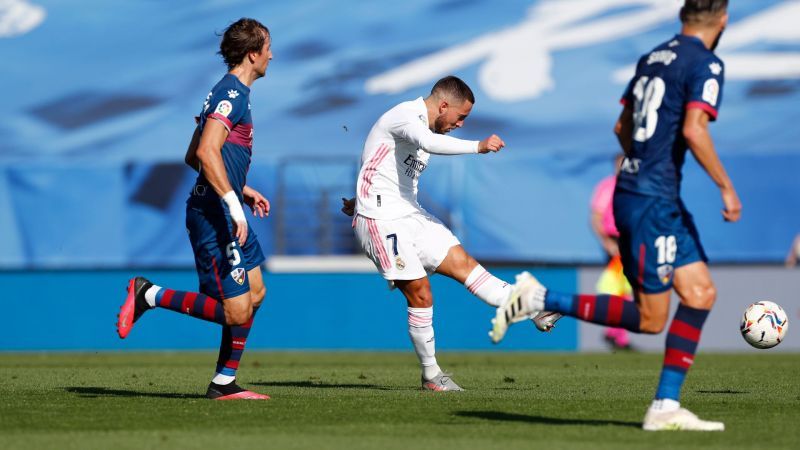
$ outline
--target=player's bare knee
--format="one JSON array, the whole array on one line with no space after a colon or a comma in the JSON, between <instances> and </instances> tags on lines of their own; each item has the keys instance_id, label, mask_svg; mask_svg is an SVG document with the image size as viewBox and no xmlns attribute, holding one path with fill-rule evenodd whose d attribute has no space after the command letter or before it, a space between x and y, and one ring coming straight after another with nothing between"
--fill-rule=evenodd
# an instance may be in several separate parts
<instances>
[{"instance_id":1,"label":"player's bare knee","mask_svg":"<svg viewBox=\"0 0 800 450\"><path fill-rule=\"evenodd\" d=\"M245 324L249 321L252 316L252 307L249 305L242 305L242 306L226 308L225 312L226 320L227 324L231 326L240 326Z\"/></svg>"},{"instance_id":2,"label":"player's bare knee","mask_svg":"<svg viewBox=\"0 0 800 450\"><path fill-rule=\"evenodd\" d=\"M248 310L243 312L236 312L231 314L227 316L228 318L228 325L235 326L240 326L246 324L250 319L252 314Z\"/></svg>"},{"instance_id":3,"label":"player's bare knee","mask_svg":"<svg viewBox=\"0 0 800 450\"><path fill-rule=\"evenodd\" d=\"M263 284L259 286L251 289L251 302L253 307L257 307L260 306L264 299L266 294L266 288Z\"/></svg>"},{"instance_id":4,"label":"player's bare knee","mask_svg":"<svg viewBox=\"0 0 800 450\"><path fill-rule=\"evenodd\" d=\"M409 299L409 302L413 308L414 307L423 308L432 306L432 293L429 287L424 285L419 286L414 288Z\"/></svg>"},{"instance_id":5,"label":"player's bare knee","mask_svg":"<svg viewBox=\"0 0 800 450\"><path fill-rule=\"evenodd\" d=\"M424 308L431 307L433 303L432 295L430 291L425 292L420 292L415 294L411 303L413 303L412 307Z\"/></svg>"},{"instance_id":6,"label":"player's bare knee","mask_svg":"<svg viewBox=\"0 0 800 450\"><path fill-rule=\"evenodd\" d=\"M708 310L712 308L717 296L717 292L716 287L712 284L705 284L692 288L690 298L684 299L684 303L691 308Z\"/></svg>"}]
</instances>

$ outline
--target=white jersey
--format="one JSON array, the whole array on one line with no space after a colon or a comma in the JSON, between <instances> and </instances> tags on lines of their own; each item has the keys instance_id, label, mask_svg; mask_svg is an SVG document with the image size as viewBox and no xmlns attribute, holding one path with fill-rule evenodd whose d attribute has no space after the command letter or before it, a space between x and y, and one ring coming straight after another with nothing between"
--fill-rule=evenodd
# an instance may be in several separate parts
<instances>
[{"instance_id":1,"label":"white jersey","mask_svg":"<svg viewBox=\"0 0 800 450\"><path fill-rule=\"evenodd\" d=\"M399 218L417 212L424 211L417 202L418 178L427 166L430 154L461 154L478 152L478 141L469 141L434 133L429 129L427 108L421 96L415 100L401 103L383 114L373 126L366 140L361 159L361 166L357 182L356 213L364 217L387 220Z\"/></svg>"}]
</instances>

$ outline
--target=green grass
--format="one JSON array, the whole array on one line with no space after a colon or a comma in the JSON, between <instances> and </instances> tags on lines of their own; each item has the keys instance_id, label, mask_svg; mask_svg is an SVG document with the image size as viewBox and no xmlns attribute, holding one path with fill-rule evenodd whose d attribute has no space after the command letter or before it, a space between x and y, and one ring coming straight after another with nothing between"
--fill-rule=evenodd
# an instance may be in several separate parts
<instances>
[{"instance_id":1,"label":"green grass","mask_svg":"<svg viewBox=\"0 0 800 450\"><path fill-rule=\"evenodd\" d=\"M450 449L529 448L560 449L678 448L682 449L795 448L800 439L800 354L699 355L683 391L683 403L702 417L725 421L728 430L722 433L644 432L638 427L654 390L661 359L660 355L613 355L502 353L457 354L440 353L439 361L467 391L441 394L420 391L415 357L410 353L248 353L241 369L240 383L274 397L268 402L213 402L202 397L212 371L215 355L203 353L107 354L0 354L0 448L185 448Z\"/></svg>"}]
</instances>

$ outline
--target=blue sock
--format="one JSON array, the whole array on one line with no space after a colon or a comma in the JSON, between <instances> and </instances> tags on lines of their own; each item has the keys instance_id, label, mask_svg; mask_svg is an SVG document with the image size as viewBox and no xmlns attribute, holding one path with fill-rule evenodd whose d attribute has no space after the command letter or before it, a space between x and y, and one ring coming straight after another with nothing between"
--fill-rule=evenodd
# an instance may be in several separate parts
<instances>
[{"instance_id":1,"label":"blue sock","mask_svg":"<svg viewBox=\"0 0 800 450\"><path fill-rule=\"evenodd\" d=\"M691 308L682 304L680 304L675 314L667 335L664 362L655 399L671 399L679 402L680 392L687 373L693 362L701 333L702 327L710 311Z\"/></svg>"},{"instance_id":2,"label":"blue sock","mask_svg":"<svg viewBox=\"0 0 800 450\"><path fill-rule=\"evenodd\" d=\"M609 326L620 327L635 332L640 332L640 311L634 302L628 301L624 298L619 296L603 294L591 295L580 295L560 293L548 289L545 296L545 310L557 312L589 322Z\"/></svg>"}]
</instances>

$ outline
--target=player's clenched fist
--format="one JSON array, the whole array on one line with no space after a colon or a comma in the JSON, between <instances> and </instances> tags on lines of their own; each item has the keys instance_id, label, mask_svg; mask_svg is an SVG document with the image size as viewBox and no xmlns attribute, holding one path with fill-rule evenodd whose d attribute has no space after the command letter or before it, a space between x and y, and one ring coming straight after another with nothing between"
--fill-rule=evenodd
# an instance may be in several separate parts
<instances>
[{"instance_id":1,"label":"player's clenched fist","mask_svg":"<svg viewBox=\"0 0 800 450\"><path fill-rule=\"evenodd\" d=\"M486 139L479 142L478 152L481 153L496 152L503 148L505 145L504 141L498 136L493 134Z\"/></svg>"}]
</instances>

